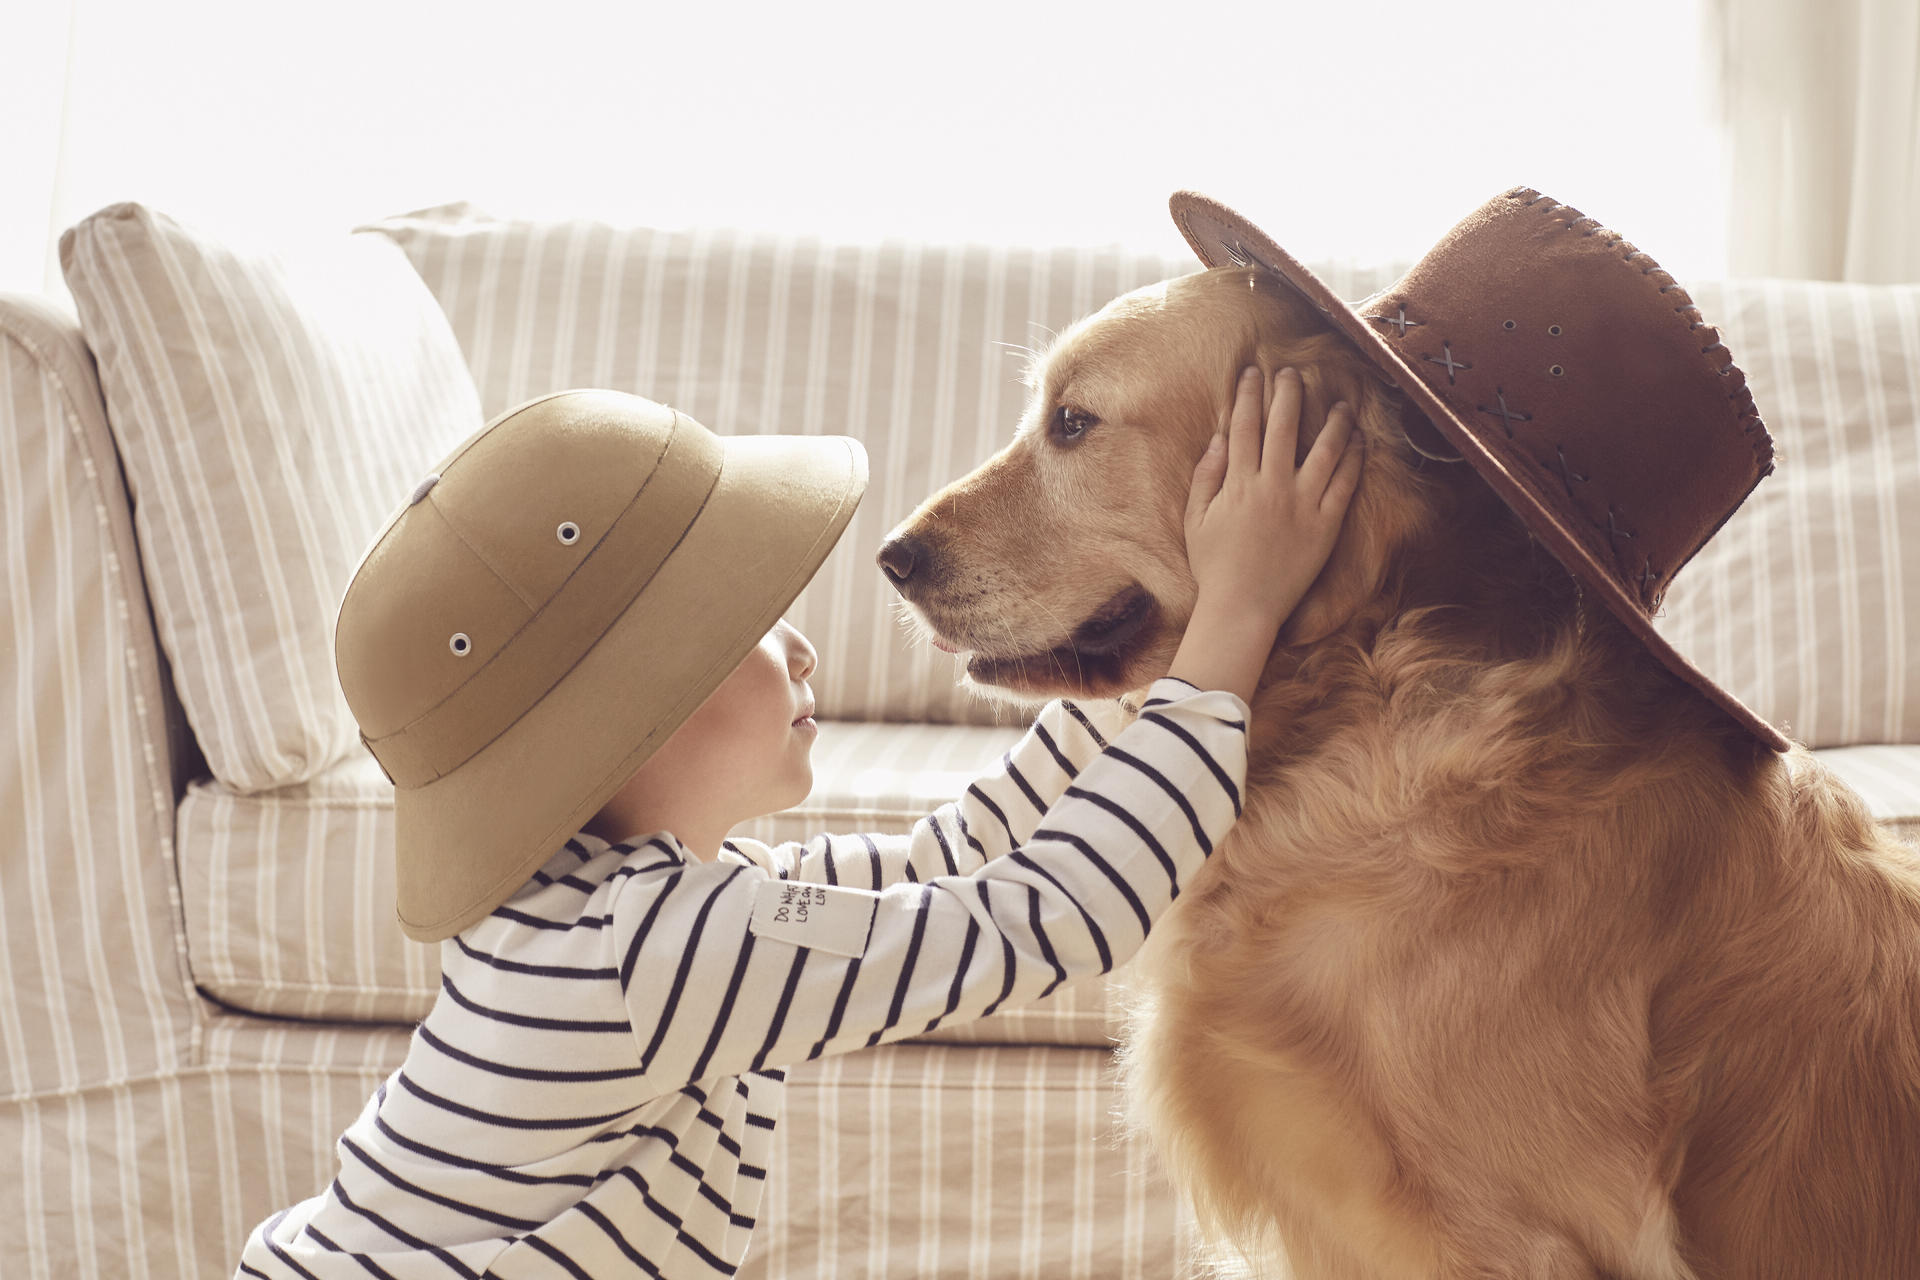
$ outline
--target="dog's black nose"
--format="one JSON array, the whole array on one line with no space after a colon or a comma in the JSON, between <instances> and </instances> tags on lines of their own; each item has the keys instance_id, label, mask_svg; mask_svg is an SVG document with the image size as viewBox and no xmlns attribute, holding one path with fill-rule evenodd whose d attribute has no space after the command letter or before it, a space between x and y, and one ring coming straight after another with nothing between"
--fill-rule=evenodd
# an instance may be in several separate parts
<instances>
[{"instance_id":1,"label":"dog's black nose","mask_svg":"<svg viewBox=\"0 0 1920 1280\"><path fill-rule=\"evenodd\" d=\"M910 535L901 535L885 542L878 553L877 562L896 588L903 588L915 572L916 565L924 566L928 558L925 545Z\"/></svg>"}]
</instances>

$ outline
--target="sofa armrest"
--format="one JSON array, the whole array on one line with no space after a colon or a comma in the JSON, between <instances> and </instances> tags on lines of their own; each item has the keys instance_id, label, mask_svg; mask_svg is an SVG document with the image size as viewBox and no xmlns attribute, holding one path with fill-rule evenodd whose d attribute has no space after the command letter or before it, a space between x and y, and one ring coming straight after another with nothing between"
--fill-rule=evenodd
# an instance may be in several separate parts
<instances>
[{"instance_id":1,"label":"sofa armrest","mask_svg":"<svg viewBox=\"0 0 1920 1280\"><path fill-rule=\"evenodd\" d=\"M73 317L37 299L0 294L0 727L0 896L7 925L0 937L0 1023L0 1089L15 1100L177 1071L192 1055L199 1007L188 977L173 855L173 806L196 754L172 697L137 555L132 514L90 354Z\"/></svg>"}]
</instances>

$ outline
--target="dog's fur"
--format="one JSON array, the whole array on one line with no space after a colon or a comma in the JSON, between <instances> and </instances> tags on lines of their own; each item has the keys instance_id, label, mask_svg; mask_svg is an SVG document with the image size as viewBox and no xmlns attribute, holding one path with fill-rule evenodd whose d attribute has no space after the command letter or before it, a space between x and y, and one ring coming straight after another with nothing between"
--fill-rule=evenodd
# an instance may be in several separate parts
<instances>
[{"instance_id":1,"label":"dog's fur","mask_svg":"<svg viewBox=\"0 0 1920 1280\"><path fill-rule=\"evenodd\" d=\"M1212 1237L1260 1274L1347 1277L1920 1277L1920 861L1803 749L1777 757L1656 660L1545 551L1466 465L1423 464L1404 440L1401 395L1292 293L1261 274L1221 268L1123 296L1064 333L1034 366L1031 404L1011 445L924 504L903 526L919 557L902 589L921 623L970 655L976 684L1015 695L1121 696L1166 671L1193 601L1181 519L1192 465L1225 413L1242 364L1303 371L1302 452L1336 398L1356 404L1368 457L1332 560L1283 631L1254 700L1245 817L1156 928L1138 961L1122 1069L1131 1107ZM1144 588L1150 615L1114 648L1099 621L1130 588ZM1052 431L1062 405L1097 419L1076 441Z\"/></svg>"}]
</instances>

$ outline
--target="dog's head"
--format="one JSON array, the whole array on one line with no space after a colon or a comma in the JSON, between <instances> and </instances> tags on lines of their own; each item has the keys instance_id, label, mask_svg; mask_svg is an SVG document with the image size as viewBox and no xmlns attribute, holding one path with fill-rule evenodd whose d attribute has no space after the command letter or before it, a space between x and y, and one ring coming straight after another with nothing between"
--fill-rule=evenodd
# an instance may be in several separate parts
<instances>
[{"instance_id":1,"label":"dog's head","mask_svg":"<svg viewBox=\"0 0 1920 1280\"><path fill-rule=\"evenodd\" d=\"M1065 694L1102 698L1142 687L1168 669L1195 600L1186 553L1183 516L1193 468L1231 403L1240 368L1300 369L1305 387L1298 446L1303 457L1335 400L1351 403L1368 449L1363 473L1332 558L1281 634L1284 645L1307 645L1337 631L1379 590L1398 551L1432 520L1432 505L1400 426L1404 400L1308 303L1264 273L1223 267L1130 292L1067 329L1029 370L1030 400L1011 442L979 468L929 498L888 537L879 564L937 646L967 655L967 678L978 688L1027 699Z\"/></svg>"}]
</instances>

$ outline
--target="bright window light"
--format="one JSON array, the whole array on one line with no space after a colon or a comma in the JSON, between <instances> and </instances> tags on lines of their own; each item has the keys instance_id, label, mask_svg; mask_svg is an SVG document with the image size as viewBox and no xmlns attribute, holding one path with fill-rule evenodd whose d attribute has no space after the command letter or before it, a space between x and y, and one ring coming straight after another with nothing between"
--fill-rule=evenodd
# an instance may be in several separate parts
<instances>
[{"instance_id":1,"label":"bright window light","mask_svg":"<svg viewBox=\"0 0 1920 1280\"><path fill-rule=\"evenodd\" d=\"M897 236L936 240L1119 245L1182 254L1165 206L1171 190L1193 186L1242 210L1302 258L1414 256L1478 203L1514 184L1532 185L1620 230L1684 279L1724 268L1720 148L1702 100L1697 0L1618 0L1601 10L1516 0L1409 3L1013 4L620 5L569 0L505 7L357 0L293 7L238 0L74 0L66 108L19 147L44 173L38 217L56 231L106 202L135 198L211 229L273 234L338 228L412 208L464 198L492 213L789 230L845 241Z\"/></svg>"}]
</instances>

